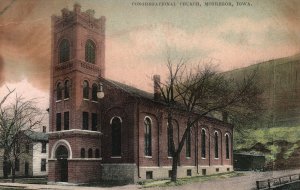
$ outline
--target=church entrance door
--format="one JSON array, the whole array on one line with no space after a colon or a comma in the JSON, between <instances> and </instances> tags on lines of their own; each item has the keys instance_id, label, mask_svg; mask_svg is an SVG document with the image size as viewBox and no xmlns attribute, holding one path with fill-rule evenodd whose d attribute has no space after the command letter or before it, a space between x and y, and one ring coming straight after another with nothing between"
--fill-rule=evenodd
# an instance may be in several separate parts
<instances>
[{"instance_id":1,"label":"church entrance door","mask_svg":"<svg viewBox=\"0 0 300 190\"><path fill-rule=\"evenodd\" d=\"M62 145L60 145L56 150L56 152L55 152L59 167L59 178L58 180L62 182L68 182L68 159L67 161L68 155L68 151L66 147Z\"/></svg>"}]
</instances>

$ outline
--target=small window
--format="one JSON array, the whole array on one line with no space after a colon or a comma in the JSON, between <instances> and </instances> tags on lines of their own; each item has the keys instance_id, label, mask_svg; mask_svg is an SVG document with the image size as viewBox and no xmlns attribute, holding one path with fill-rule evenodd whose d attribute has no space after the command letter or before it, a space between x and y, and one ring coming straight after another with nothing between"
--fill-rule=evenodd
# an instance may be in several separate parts
<instances>
[{"instance_id":1,"label":"small window","mask_svg":"<svg viewBox=\"0 0 300 190\"><path fill-rule=\"evenodd\" d=\"M170 179L172 176L172 170L168 170L168 175Z\"/></svg>"},{"instance_id":2,"label":"small window","mask_svg":"<svg viewBox=\"0 0 300 190\"><path fill-rule=\"evenodd\" d=\"M82 147L80 152L81 158L85 158L85 149L83 148Z\"/></svg>"},{"instance_id":3,"label":"small window","mask_svg":"<svg viewBox=\"0 0 300 190\"><path fill-rule=\"evenodd\" d=\"M64 112L64 130L69 130L69 112Z\"/></svg>"},{"instance_id":4,"label":"small window","mask_svg":"<svg viewBox=\"0 0 300 190\"><path fill-rule=\"evenodd\" d=\"M230 171L230 168L227 168L227 171Z\"/></svg>"},{"instance_id":5,"label":"small window","mask_svg":"<svg viewBox=\"0 0 300 190\"><path fill-rule=\"evenodd\" d=\"M89 85L88 81L85 80L83 83L83 99L89 99Z\"/></svg>"},{"instance_id":6,"label":"small window","mask_svg":"<svg viewBox=\"0 0 300 190\"><path fill-rule=\"evenodd\" d=\"M61 131L61 113L56 113L56 131Z\"/></svg>"},{"instance_id":7,"label":"small window","mask_svg":"<svg viewBox=\"0 0 300 190\"><path fill-rule=\"evenodd\" d=\"M85 61L91 63L95 64L95 55L96 47L93 41L91 40L87 40L85 47Z\"/></svg>"},{"instance_id":8,"label":"small window","mask_svg":"<svg viewBox=\"0 0 300 190\"><path fill-rule=\"evenodd\" d=\"M88 112L83 112L82 117L82 129L84 130L88 130L89 126L89 124L88 120L89 120L88 116Z\"/></svg>"},{"instance_id":9,"label":"small window","mask_svg":"<svg viewBox=\"0 0 300 190\"><path fill-rule=\"evenodd\" d=\"M202 129L201 134L201 156L202 158L206 158L206 133L204 129Z\"/></svg>"},{"instance_id":10,"label":"small window","mask_svg":"<svg viewBox=\"0 0 300 190\"><path fill-rule=\"evenodd\" d=\"M88 150L88 158L92 158L93 156L93 152L91 148L89 149Z\"/></svg>"},{"instance_id":11,"label":"small window","mask_svg":"<svg viewBox=\"0 0 300 190\"><path fill-rule=\"evenodd\" d=\"M41 159L41 171L46 171L46 159Z\"/></svg>"},{"instance_id":12,"label":"small window","mask_svg":"<svg viewBox=\"0 0 300 190\"><path fill-rule=\"evenodd\" d=\"M100 158L100 153L99 149L96 149L95 152L95 158Z\"/></svg>"},{"instance_id":13,"label":"small window","mask_svg":"<svg viewBox=\"0 0 300 190\"><path fill-rule=\"evenodd\" d=\"M97 114L96 113L92 113L92 129L93 131L97 131Z\"/></svg>"},{"instance_id":14,"label":"small window","mask_svg":"<svg viewBox=\"0 0 300 190\"><path fill-rule=\"evenodd\" d=\"M188 129L186 139L186 157L189 157L187 158L191 157L191 134L190 129Z\"/></svg>"},{"instance_id":15,"label":"small window","mask_svg":"<svg viewBox=\"0 0 300 190\"><path fill-rule=\"evenodd\" d=\"M46 126L43 126L42 130L44 134L45 132L46 134Z\"/></svg>"},{"instance_id":16,"label":"small window","mask_svg":"<svg viewBox=\"0 0 300 190\"><path fill-rule=\"evenodd\" d=\"M152 156L152 142L151 131L151 127L152 127L150 118L146 117L144 121L145 129L144 127L145 131L145 134L144 132L145 138L144 136L145 144L145 156Z\"/></svg>"},{"instance_id":17,"label":"small window","mask_svg":"<svg viewBox=\"0 0 300 190\"><path fill-rule=\"evenodd\" d=\"M59 61L60 63L64 62L69 61L70 57L70 46L68 40L64 39L60 42L59 49Z\"/></svg>"},{"instance_id":18,"label":"small window","mask_svg":"<svg viewBox=\"0 0 300 190\"><path fill-rule=\"evenodd\" d=\"M218 136L218 132L216 132L214 133L214 137L215 147L214 145L215 158L219 158L219 149L218 142L219 144L218 139L219 139Z\"/></svg>"},{"instance_id":19,"label":"small window","mask_svg":"<svg viewBox=\"0 0 300 190\"><path fill-rule=\"evenodd\" d=\"M42 151L40 152L45 153L46 153L46 142L42 142Z\"/></svg>"},{"instance_id":20,"label":"small window","mask_svg":"<svg viewBox=\"0 0 300 190\"><path fill-rule=\"evenodd\" d=\"M17 145L16 149L16 153L20 153L20 145L17 141L16 147Z\"/></svg>"},{"instance_id":21,"label":"small window","mask_svg":"<svg viewBox=\"0 0 300 190\"><path fill-rule=\"evenodd\" d=\"M226 159L229 159L230 155L229 146L229 135L227 134L225 135L225 139L226 153Z\"/></svg>"},{"instance_id":22,"label":"small window","mask_svg":"<svg viewBox=\"0 0 300 190\"><path fill-rule=\"evenodd\" d=\"M26 153L29 153L30 147L30 145L28 143L25 145L25 149Z\"/></svg>"},{"instance_id":23,"label":"small window","mask_svg":"<svg viewBox=\"0 0 300 190\"><path fill-rule=\"evenodd\" d=\"M146 171L146 179L153 179L153 172L151 171Z\"/></svg>"},{"instance_id":24,"label":"small window","mask_svg":"<svg viewBox=\"0 0 300 190\"><path fill-rule=\"evenodd\" d=\"M95 82L92 86L92 99L93 101L97 101L98 99L97 95L98 89L97 83L96 85Z\"/></svg>"},{"instance_id":25,"label":"small window","mask_svg":"<svg viewBox=\"0 0 300 190\"><path fill-rule=\"evenodd\" d=\"M216 168L216 172L219 172L219 168Z\"/></svg>"},{"instance_id":26,"label":"small window","mask_svg":"<svg viewBox=\"0 0 300 190\"><path fill-rule=\"evenodd\" d=\"M205 176L206 174L206 169L202 169L202 175Z\"/></svg>"},{"instance_id":27,"label":"small window","mask_svg":"<svg viewBox=\"0 0 300 190\"><path fill-rule=\"evenodd\" d=\"M119 117L115 117L112 119L111 126L111 136L112 154L110 155L115 156L121 156L121 124L122 126L121 119Z\"/></svg>"},{"instance_id":28,"label":"small window","mask_svg":"<svg viewBox=\"0 0 300 190\"><path fill-rule=\"evenodd\" d=\"M57 85L56 92L57 90L57 100L62 100L62 92L63 88L61 83L59 82Z\"/></svg>"},{"instance_id":29,"label":"small window","mask_svg":"<svg viewBox=\"0 0 300 190\"><path fill-rule=\"evenodd\" d=\"M19 171L20 169L20 163L19 159L15 159L15 171Z\"/></svg>"},{"instance_id":30,"label":"small window","mask_svg":"<svg viewBox=\"0 0 300 190\"><path fill-rule=\"evenodd\" d=\"M69 80L66 80L64 84L64 98L66 99L70 97L70 84Z\"/></svg>"},{"instance_id":31,"label":"small window","mask_svg":"<svg viewBox=\"0 0 300 190\"><path fill-rule=\"evenodd\" d=\"M192 170L191 169L187 169L187 176L192 176Z\"/></svg>"}]
</instances>

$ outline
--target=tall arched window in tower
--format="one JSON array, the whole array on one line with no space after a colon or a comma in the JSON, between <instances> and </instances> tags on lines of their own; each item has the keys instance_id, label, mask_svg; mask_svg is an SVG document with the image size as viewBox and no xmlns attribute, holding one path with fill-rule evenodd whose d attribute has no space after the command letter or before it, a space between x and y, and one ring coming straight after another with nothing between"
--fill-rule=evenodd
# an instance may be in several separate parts
<instances>
[{"instance_id":1,"label":"tall arched window in tower","mask_svg":"<svg viewBox=\"0 0 300 190\"><path fill-rule=\"evenodd\" d=\"M91 40L87 40L85 47L85 61L91 63L93 63L94 65L95 61L95 55L96 47L93 41Z\"/></svg>"},{"instance_id":2,"label":"tall arched window in tower","mask_svg":"<svg viewBox=\"0 0 300 190\"><path fill-rule=\"evenodd\" d=\"M190 129L188 129L186 139L186 157L191 157L191 133Z\"/></svg>"},{"instance_id":3,"label":"tall arched window in tower","mask_svg":"<svg viewBox=\"0 0 300 190\"><path fill-rule=\"evenodd\" d=\"M84 80L83 83L83 98L85 99L89 99L89 85L88 81Z\"/></svg>"},{"instance_id":4,"label":"tall arched window in tower","mask_svg":"<svg viewBox=\"0 0 300 190\"><path fill-rule=\"evenodd\" d=\"M112 156L121 156L121 119L118 117L114 117L111 122L111 134L112 152Z\"/></svg>"},{"instance_id":5,"label":"tall arched window in tower","mask_svg":"<svg viewBox=\"0 0 300 190\"><path fill-rule=\"evenodd\" d=\"M56 87L57 93L57 100L62 100L62 90L63 88L61 83L59 82L57 85L57 89Z\"/></svg>"},{"instance_id":6,"label":"tall arched window in tower","mask_svg":"<svg viewBox=\"0 0 300 190\"><path fill-rule=\"evenodd\" d=\"M98 88L97 84L94 83L92 86L92 99L93 101L97 101L98 97L97 99L97 94Z\"/></svg>"},{"instance_id":7,"label":"tall arched window in tower","mask_svg":"<svg viewBox=\"0 0 300 190\"><path fill-rule=\"evenodd\" d=\"M144 137L145 141L145 156L152 156L152 144L151 129L152 126L151 121L149 117L146 117L144 121L145 131L145 139Z\"/></svg>"},{"instance_id":8,"label":"tall arched window in tower","mask_svg":"<svg viewBox=\"0 0 300 190\"><path fill-rule=\"evenodd\" d=\"M202 129L201 132L201 156L202 158L206 158L206 133L205 129Z\"/></svg>"},{"instance_id":9,"label":"tall arched window in tower","mask_svg":"<svg viewBox=\"0 0 300 190\"><path fill-rule=\"evenodd\" d=\"M229 159L229 154L230 156L229 149L229 135L227 134L225 134L225 138L226 152L226 159Z\"/></svg>"},{"instance_id":10,"label":"tall arched window in tower","mask_svg":"<svg viewBox=\"0 0 300 190\"><path fill-rule=\"evenodd\" d=\"M70 57L70 48L69 41L65 39L64 39L60 42L59 47L59 63L60 63L64 62L69 61Z\"/></svg>"},{"instance_id":11,"label":"tall arched window in tower","mask_svg":"<svg viewBox=\"0 0 300 190\"><path fill-rule=\"evenodd\" d=\"M88 158L92 158L93 156L93 151L90 147L88 150Z\"/></svg>"},{"instance_id":12,"label":"tall arched window in tower","mask_svg":"<svg viewBox=\"0 0 300 190\"><path fill-rule=\"evenodd\" d=\"M66 80L64 84L64 97L65 99L69 98L70 94L70 84L69 80Z\"/></svg>"},{"instance_id":13,"label":"tall arched window in tower","mask_svg":"<svg viewBox=\"0 0 300 190\"><path fill-rule=\"evenodd\" d=\"M215 158L219 158L219 154L217 153L219 153L218 138L218 133L216 130L214 134L214 141L215 145L214 149L215 147L214 153L215 151Z\"/></svg>"}]
</instances>

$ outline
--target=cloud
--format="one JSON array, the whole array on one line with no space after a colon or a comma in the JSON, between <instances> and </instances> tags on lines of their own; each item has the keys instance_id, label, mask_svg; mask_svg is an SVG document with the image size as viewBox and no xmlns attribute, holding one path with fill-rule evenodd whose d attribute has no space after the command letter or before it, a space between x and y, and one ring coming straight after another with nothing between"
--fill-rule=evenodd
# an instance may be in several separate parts
<instances>
[{"instance_id":1,"label":"cloud","mask_svg":"<svg viewBox=\"0 0 300 190\"><path fill-rule=\"evenodd\" d=\"M0 87L4 82L4 62L2 57L0 54Z\"/></svg>"},{"instance_id":2,"label":"cloud","mask_svg":"<svg viewBox=\"0 0 300 190\"><path fill-rule=\"evenodd\" d=\"M156 74L166 75L163 65L165 61L166 49L176 50L179 55L185 56L194 61L212 60L220 65L221 71L250 65L259 61L292 55L300 51L299 15L293 3L299 2L293 0L288 3L278 3L279 5L271 8L273 17L258 19L244 16L223 18L221 23L217 25L194 24L192 31L180 25L165 21L132 25L122 32L108 28L117 25L107 22L108 30L106 42L106 67L107 77L147 90L152 91L151 75ZM55 13L73 1L56 1L45 3L33 0L34 1L16 1L0 18L0 50L2 58L2 65L6 71L0 77L8 82L20 82L25 79L36 88L48 92L50 83L51 27L50 18L51 14ZM138 23L143 23L140 19ZM111 21L117 23L120 21Z\"/></svg>"}]
</instances>

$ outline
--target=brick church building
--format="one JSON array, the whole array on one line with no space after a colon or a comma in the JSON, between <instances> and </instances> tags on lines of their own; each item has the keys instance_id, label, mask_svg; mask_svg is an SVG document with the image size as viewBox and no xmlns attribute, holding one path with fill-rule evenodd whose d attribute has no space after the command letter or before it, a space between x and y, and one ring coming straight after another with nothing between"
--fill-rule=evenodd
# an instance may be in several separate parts
<instances>
[{"instance_id":1,"label":"brick church building","mask_svg":"<svg viewBox=\"0 0 300 190\"><path fill-rule=\"evenodd\" d=\"M159 97L159 92L149 93L121 83L107 79L105 75L105 17L95 18L93 11L89 10L82 12L80 5L75 4L73 11L62 9L62 16L52 16L52 50L51 73L50 102L50 115L48 177L49 183L61 182L76 183L86 183L103 180L124 180L132 182L148 179L166 178L170 177L172 158L169 153L167 125L167 112ZM206 117L193 129L188 137L180 156L178 171L178 177L206 175L222 172L232 171L232 142L233 126L217 119ZM183 133L187 117L184 112L177 110L175 116L174 138L177 145ZM159 80L158 75L154 79Z\"/></svg>"}]
</instances>

